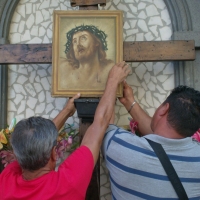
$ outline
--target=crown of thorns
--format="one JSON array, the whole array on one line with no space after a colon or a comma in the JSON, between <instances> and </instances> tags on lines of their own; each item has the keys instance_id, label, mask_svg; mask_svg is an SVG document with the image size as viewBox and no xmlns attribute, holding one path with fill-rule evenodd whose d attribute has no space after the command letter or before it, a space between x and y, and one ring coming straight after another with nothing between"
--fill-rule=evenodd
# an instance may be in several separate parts
<instances>
[{"instance_id":1,"label":"crown of thorns","mask_svg":"<svg viewBox=\"0 0 200 200\"><path fill-rule=\"evenodd\" d=\"M70 49L70 48L72 41L73 36L76 32L83 31L87 31L93 34L100 39L100 40L102 44L103 50L108 50L107 48L107 44L106 39L107 35L102 31L98 29L98 28L93 25L81 25L79 26L78 26L74 28L68 32L67 33L66 35L67 39L67 43L64 45L66 46L65 53L67 53Z\"/></svg>"}]
</instances>

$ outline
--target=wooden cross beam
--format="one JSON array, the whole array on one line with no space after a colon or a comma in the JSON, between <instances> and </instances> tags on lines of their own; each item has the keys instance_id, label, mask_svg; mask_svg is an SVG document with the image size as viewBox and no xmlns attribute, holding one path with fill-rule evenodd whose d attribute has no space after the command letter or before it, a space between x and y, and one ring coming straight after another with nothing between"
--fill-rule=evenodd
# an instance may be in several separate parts
<instances>
[{"instance_id":1,"label":"wooden cross beam","mask_svg":"<svg viewBox=\"0 0 200 200\"><path fill-rule=\"evenodd\" d=\"M193 40L188 41L168 41L136 42L123 42L123 60L130 62L147 62L160 61L195 60L195 45ZM52 63L52 44L7 44L5 45L0 45L0 63L7 64L15 64L42 63Z\"/></svg>"},{"instance_id":2,"label":"wooden cross beam","mask_svg":"<svg viewBox=\"0 0 200 200\"><path fill-rule=\"evenodd\" d=\"M195 60L195 48L194 41L152 41L150 42L123 42L123 60L130 62L147 62L160 61ZM4 45L0 45L0 64L26 64L41 63L52 63L52 44L9 44ZM99 177L100 179L99 170L100 163L99 160L95 167L91 182L88 189L86 197L87 200L96 200L100 199L100 190ZM79 6L79 10L98 10L98 4L102 5L106 4L106 0L71 0L71 6ZM83 123L80 120L80 132L82 138L90 125L90 123Z\"/></svg>"}]
</instances>

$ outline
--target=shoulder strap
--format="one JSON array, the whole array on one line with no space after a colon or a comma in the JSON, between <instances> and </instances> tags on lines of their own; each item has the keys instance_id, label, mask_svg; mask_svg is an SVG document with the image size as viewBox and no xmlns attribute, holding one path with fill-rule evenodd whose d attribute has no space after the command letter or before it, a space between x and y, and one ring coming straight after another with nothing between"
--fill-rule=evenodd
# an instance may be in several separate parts
<instances>
[{"instance_id":1,"label":"shoulder strap","mask_svg":"<svg viewBox=\"0 0 200 200\"><path fill-rule=\"evenodd\" d=\"M168 177L172 184L179 198L179 199L184 200L188 200L188 198L183 186L174 168L169 159L169 158L163 148L161 144L155 142L146 138L145 138L149 143L150 145L153 149L160 161L165 171L168 176Z\"/></svg>"}]
</instances>

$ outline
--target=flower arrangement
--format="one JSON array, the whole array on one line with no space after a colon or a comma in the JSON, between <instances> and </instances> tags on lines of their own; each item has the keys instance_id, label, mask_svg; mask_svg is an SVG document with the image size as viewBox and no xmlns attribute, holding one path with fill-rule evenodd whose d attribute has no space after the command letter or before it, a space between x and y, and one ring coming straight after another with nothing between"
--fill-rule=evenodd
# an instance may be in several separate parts
<instances>
[{"instance_id":1,"label":"flower arrangement","mask_svg":"<svg viewBox=\"0 0 200 200\"><path fill-rule=\"evenodd\" d=\"M11 145L10 144L10 137L13 131L16 124L16 118L13 118L10 125L5 129L2 129L0 133L0 160L1 162L4 166L5 167L11 162L15 160L14 154L13 154Z\"/></svg>"},{"instance_id":2,"label":"flower arrangement","mask_svg":"<svg viewBox=\"0 0 200 200\"><path fill-rule=\"evenodd\" d=\"M56 149L57 155L57 159L62 158L64 157L64 153L67 152L71 152L75 150L79 145L79 140L78 136L79 132L74 126L73 124L65 124L59 132L57 139L57 144ZM1 162L5 168L7 165L15 160L15 157L12 150L12 147L9 141L12 133L16 124L16 118L14 118L11 123L6 129L2 129L0 133L0 164Z\"/></svg>"},{"instance_id":3,"label":"flower arrangement","mask_svg":"<svg viewBox=\"0 0 200 200\"><path fill-rule=\"evenodd\" d=\"M64 157L64 153L66 152L70 152L70 153L74 151L79 145L79 140L78 136L80 131L74 128L74 124L70 124L66 123L59 132L57 140L57 145L56 149L57 155L57 159L62 158Z\"/></svg>"}]
</instances>

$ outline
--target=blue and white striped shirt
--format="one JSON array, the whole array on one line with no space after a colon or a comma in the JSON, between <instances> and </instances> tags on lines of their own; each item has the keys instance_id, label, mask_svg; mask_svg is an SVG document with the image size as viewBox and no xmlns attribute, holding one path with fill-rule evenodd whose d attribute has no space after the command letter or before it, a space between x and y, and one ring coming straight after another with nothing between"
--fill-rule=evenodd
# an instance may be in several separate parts
<instances>
[{"instance_id":1,"label":"blue and white striped shirt","mask_svg":"<svg viewBox=\"0 0 200 200\"><path fill-rule=\"evenodd\" d=\"M144 137L139 137L132 133L118 127L114 125L110 125L105 136L102 148L102 152L108 169L110 174L110 180L113 200L131 200L135 199L162 200L172 200L179 199L160 162L153 150L147 141ZM200 144L189 137L182 139L170 139L154 134L150 134L145 136L151 140L160 143L163 147L170 159L185 189L190 200L200 200Z\"/></svg>"}]
</instances>

